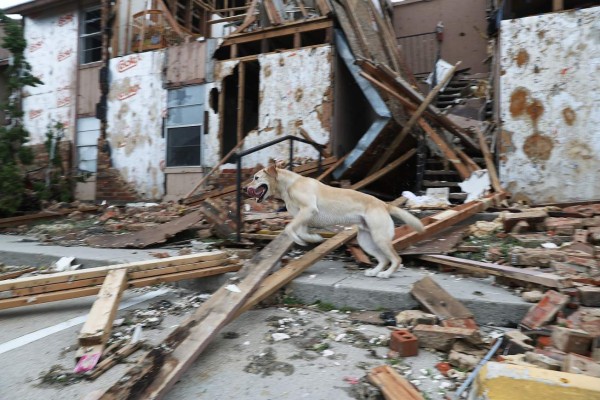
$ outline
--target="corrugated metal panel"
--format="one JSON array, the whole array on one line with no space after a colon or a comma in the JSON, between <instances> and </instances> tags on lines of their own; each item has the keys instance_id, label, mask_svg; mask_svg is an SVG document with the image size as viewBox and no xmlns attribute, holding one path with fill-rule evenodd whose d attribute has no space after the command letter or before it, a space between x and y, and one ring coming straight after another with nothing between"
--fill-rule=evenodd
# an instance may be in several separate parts
<instances>
[{"instance_id":1,"label":"corrugated metal panel","mask_svg":"<svg viewBox=\"0 0 600 400\"><path fill-rule=\"evenodd\" d=\"M100 65L80 68L78 72L79 76L78 81L77 113L79 115L88 114L95 115L96 104L100 101L99 75Z\"/></svg>"},{"instance_id":2,"label":"corrugated metal panel","mask_svg":"<svg viewBox=\"0 0 600 400\"><path fill-rule=\"evenodd\" d=\"M500 144L500 173L503 184L516 198L538 202L559 202L600 198L600 180L596 178L600 172L600 59L600 7L542 15L501 22L501 115L503 126Z\"/></svg>"}]
</instances>

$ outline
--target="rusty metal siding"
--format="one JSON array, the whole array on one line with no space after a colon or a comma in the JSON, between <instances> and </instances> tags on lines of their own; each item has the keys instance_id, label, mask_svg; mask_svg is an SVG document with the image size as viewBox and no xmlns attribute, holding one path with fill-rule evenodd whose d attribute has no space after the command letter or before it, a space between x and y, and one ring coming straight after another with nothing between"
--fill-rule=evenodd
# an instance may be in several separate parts
<instances>
[{"instance_id":1,"label":"rusty metal siding","mask_svg":"<svg viewBox=\"0 0 600 400\"><path fill-rule=\"evenodd\" d=\"M95 115L96 104L99 102L100 98L99 75L100 65L80 67L78 72L77 105L77 115Z\"/></svg>"},{"instance_id":2,"label":"rusty metal siding","mask_svg":"<svg viewBox=\"0 0 600 400\"><path fill-rule=\"evenodd\" d=\"M64 123L66 139L73 140L75 129L76 82L78 61L77 57L78 37L78 17L76 12L52 14L34 19L25 17L25 34L28 46L24 53L32 68L32 74L42 80L44 84L34 87L26 87L24 91L23 106L25 112L24 123L30 134L30 144L36 144L43 143L46 139L47 126L59 122Z\"/></svg>"},{"instance_id":3,"label":"rusty metal siding","mask_svg":"<svg viewBox=\"0 0 600 400\"><path fill-rule=\"evenodd\" d=\"M557 202L594 199L600 198L600 128L600 6L581 10L548 14L501 22L501 72L500 85L502 132L499 145L500 155L500 171L502 183L516 198L536 202Z\"/></svg>"},{"instance_id":4,"label":"rusty metal siding","mask_svg":"<svg viewBox=\"0 0 600 400\"><path fill-rule=\"evenodd\" d=\"M195 84L205 82L206 52L206 42L192 42L168 48L166 56L166 84L176 86L186 84Z\"/></svg>"},{"instance_id":5,"label":"rusty metal siding","mask_svg":"<svg viewBox=\"0 0 600 400\"><path fill-rule=\"evenodd\" d=\"M108 101L107 128L107 136L112 149L111 159L114 167L118 169L125 180L133 185L138 193L146 199L160 199L164 194L164 175L165 143L162 130L162 123L166 110L166 91L163 87L162 76L162 69L164 61L164 50L137 54L116 58L110 60L110 73L111 81Z\"/></svg>"}]
</instances>

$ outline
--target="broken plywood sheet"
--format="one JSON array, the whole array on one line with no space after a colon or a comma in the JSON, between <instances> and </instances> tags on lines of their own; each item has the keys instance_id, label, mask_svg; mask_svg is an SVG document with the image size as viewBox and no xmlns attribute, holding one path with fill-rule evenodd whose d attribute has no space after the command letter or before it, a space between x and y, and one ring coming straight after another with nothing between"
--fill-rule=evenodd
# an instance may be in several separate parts
<instances>
[{"instance_id":1,"label":"broken plywood sheet","mask_svg":"<svg viewBox=\"0 0 600 400\"><path fill-rule=\"evenodd\" d=\"M120 235L109 234L96 236L90 238L86 240L87 244L92 246L110 248L144 248L156 244L163 243L178 233L184 231L202 220L204 216L202 212L198 210L190 213L182 217L157 227L152 227L135 233Z\"/></svg>"},{"instance_id":2,"label":"broken plywood sheet","mask_svg":"<svg viewBox=\"0 0 600 400\"><path fill-rule=\"evenodd\" d=\"M414 284L411 290L411 294L430 312L434 314L442 320L460 318L473 318L473 314L461 303L447 292L430 277L425 277Z\"/></svg>"}]
</instances>

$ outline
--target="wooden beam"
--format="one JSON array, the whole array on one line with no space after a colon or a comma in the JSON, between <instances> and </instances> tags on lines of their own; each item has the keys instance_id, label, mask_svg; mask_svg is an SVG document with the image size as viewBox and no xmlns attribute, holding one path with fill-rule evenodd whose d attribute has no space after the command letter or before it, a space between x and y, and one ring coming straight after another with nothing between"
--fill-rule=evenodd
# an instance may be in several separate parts
<instances>
[{"instance_id":1,"label":"wooden beam","mask_svg":"<svg viewBox=\"0 0 600 400\"><path fill-rule=\"evenodd\" d=\"M0 281L17 278L26 273L28 273L36 270L38 268L32 267L28 267L30 268L25 268L11 272L0 274Z\"/></svg>"},{"instance_id":2,"label":"wooden beam","mask_svg":"<svg viewBox=\"0 0 600 400\"><path fill-rule=\"evenodd\" d=\"M322 16L326 16L330 14L331 12L332 11L327 2L327 0L316 0L316 4L319 11Z\"/></svg>"},{"instance_id":3,"label":"wooden beam","mask_svg":"<svg viewBox=\"0 0 600 400\"><path fill-rule=\"evenodd\" d=\"M411 116L408 122L403 127L402 131L394 139L385 152L374 164L368 174L372 174L380 169L386 163L402 142L426 109L434 99L447 82L451 79L461 62L459 61L452 67L440 81L428 94L416 110Z\"/></svg>"},{"instance_id":4,"label":"wooden beam","mask_svg":"<svg viewBox=\"0 0 600 400\"><path fill-rule=\"evenodd\" d=\"M94 380L96 379L113 366L120 362L127 357L132 354L140 348L141 348L144 343L145 342L141 341L136 342L127 344L117 351L109 356L105 358L97 364L96 368L88 375L85 377L90 380Z\"/></svg>"},{"instance_id":5,"label":"wooden beam","mask_svg":"<svg viewBox=\"0 0 600 400\"><path fill-rule=\"evenodd\" d=\"M95 278L100 277L104 278L109 270L120 269L126 269L130 272L140 271L158 268L195 263L203 261L220 260L224 260L228 258L227 254L221 251L172 257L153 260L140 261L103 267L97 267L51 274L7 280L0 283L0 292L46 285L57 283L71 282L83 279Z\"/></svg>"},{"instance_id":6,"label":"wooden beam","mask_svg":"<svg viewBox=\"0 0 600 400\"><path fill-rule=\"evenodd\" d=\"M273 0L263 0L263 6L267 14L267 16L272 25L281 25L282 23L282 18L278 11L273 2Z\"/></svg>"},{"instance_id":7,"label":"wooden beam","mask_svg":"<svg viewBox=\"0 0 600 400\"><path fill-rule=\"evenodd\" d=\"M471 175L471 171L463 164L460 158L446 141L424 120L421 117L418 122L420 126L426 134L440 150L446 158L453 166L460 175L462 179L467 179Z\"/></svg>"},{"instance_id":8,"label":"wooden beam","mask_svg":"<svg viewBox=\"0 0 600 400\"><path fill-rule=\"evenodd\" d=\"M385 175L389 173L399 166L407 161L417 153L417 149L413 148L394 161L383 168L370 175L364 179L350 186L350 189L358 190L379 179Z\"/></svg>"},{"instance_id":9,"label":"wooden beam","mask_svg":"<svg viewBox=\"0 0 600 400\"><path fill-rule=\"evenodd\" d=\"M441 320L461 318L474 318L473 313L440 286L431 277L427 276L414 283L410 293L431 313L435 315Z\"/></svg>"},{"instance_id":10,"label":"wooden beam","mask_svg":"<svg viewBox=\"0 0 600 400\"><path fill-rule=\"evenodd\" d=\"M98 298L94 303L80 332L78 339L80 346L85 346L104 345L108 339L122 294L127 284L127 272L125 269L109 271L99 291Z\"/></svg>"},{"instance_id":11,"label":"wooden beam","mask_svg":"<svg viewBox=\"0 0 600 400\"><path fill-rule=\"evenodd\" d=\"M409 381L388 365L376 367L368 373L368 379L371 383L379 388L386 400L424 400L424 397L412 385Z\"/></svg>"},{"instance_id":12,"label":"wooden beam","mask_svg":"<svg viewBox=\"0 0 600 400\"><path fill-rule=\"evenodd\" d=\"M483 134L479 129L474 129L478 137L481 149L491 181L493 189L497 192L503 192L503 188L502 188L492 156Z\"/></svg>"},{"instance_id":13,"label":"wooden beam","mask_svg":"<svg viewBox=\"0 0 600 400\"><path fill-rule=\"evenodd\" d=\"M241 143L244 138L243 126L244 128L244 115L245 93L246 65L243 61L238 64L238 82L237 105L237 116L236 127L237 143Z\"/></svg>"},{"instance_id":14,"label":"wooden beam","mask_svg":"<svg viewBox=\"0 0 600 400\"><path fill-rule=\"evenodd\" d=\"M13 298L0 299L0 310L17 307L50 302L95 295L99 292L100 286L85 287L52 292L29 296L24 296ZM169 274L133 280L128 282L128 288L149 286L157 284L216 275L239 270L240 265L227 265L215 267Z\"/></svg>"},{"instance_id":15,"label":"wooden beam","mask_svg":"<svg viewBox=\"0 0 600 400\"><path fill-rule=\"evenodd\" d=\"M464 151L458 148L455 148L456 153L463 161L468 167L471 172L477 171L482 169L479 165L472 160Z\"/></svg>"},{"instance_id":16,"label":"wooden beam","mask_svg":"<svg viewBox=\"0 0 600 400\"><path fill-rule=\"evenodd\" d=\"M560 11L564 10L564 0L552 0L552 11Z\"/></svg>"},{"instance_id":17,"label":"wooden beam","mask_svg":"<svg viewBox=\"0 0 600 400\"><path fill-rule=\"evenodd\" d=\"M408 247L413 244L429 237L479 212L483 211L506 197L506 193L499 193L489 195L483 198L469 202L441 212L432 216L420 219L425 228L424 232L420 233L405 225L395 229L395 234L393 242L394 246L398 251Z\"/></svg>"},{"instance_id":18,"label":"wooden beam","mask_svg":"<svg viewBox=\"0 0 600 400\"><path fill-rule=\"evenodd\" d=\"M247 14L237 14L239 15L235 15L207 21L208 24L210 25L219 23L223 23L240 20L241 19L245 19L247 16Z\"/></svg>"},{"instance_id":19,"label":"wooden beam","mask_svg":"<svg viewBox=\"0 0 600 400\"><path fill-rule=\"evenodd\" d=\"M354 226L353 228L345 230L328 239L303 255L299 258L292 261L266 278L260 286L245 303L236 314L237 317L246 311L252 308L260 302L272 295L278 290L290 282L315 263L328 254L356 237L357 230Z\"/></svg>"},{"instance_id":20,"label":"wooden beam","mask_svg":"<svg viewBox=\"0 0 600 400\"><path fill-rule=\"evenodd\" d=\"M252 0L252 2L249 7L244 20L240 26L231 34L233 35L238 34L242 32L246 29L253 23L256 21L256 8L258 0Z\"/></svg>"},{"instance_id":21,"label":"wooden beam","mask_svg":"<svg viewBox=\"0 0 600 400\"><path fill-rule=\"evenodd\" d=\"M477 261L442 255L421 255L418 259L437 264L472 271L488 273L492 275L508 277L514 279L526 282L533 283L548 287L557 288L564 288L572 286L569 279L561 276L532 269L511 267L502 265Z\"/></svg>"},{"instance_id":22,"label":"wooden beam","mask_svg":"<svg viewBox=\"0 0 600 400\"><path fill-rule=\"evenodd\" d=\"M193 195L193 194L201 185L207 181L210 176L219 169L221 165L222 165L234 154L243 146L244 140L243 139L237 143L235 147L230 150L225 157L224 157L206 174L202 178L196 185L183 199L184 200L188 198Z\"/></svg>"},{"instance_id":23,"label":"wooden beam","mask_svg":"<svg viewBox=\"0 0 600 400\"><path fill-rule=\"evenodd\" d=\"M176 328L163 343L170 351L166 352L157 347L127 372L126 379L121 379L105 392L100 398L105 400L127 398L131 396L147 399L158 399L164 396L224 326L233 319L237 312L293 244L292 240L285 234L281 234L278 238L270 243L259 253L246 263L238 275L237 284L232 287L230 282L220 288L190 317Z\"/></svg>"},{"instance_id":24,"label":"wooden beam","mask_svg":"<svg viewBox=\"0 0 600 400\"><path fill-rule=\"evenodd\" d=\"M329 176L335 169L341 165L348 156L351 153L347 153L347 154L340 158L325 171L315 179L319 180L317 181L322 181L325 177Z\"/></svg>"},{"instance_id":25,"label":"wooden beam","mask_svg":"<svg viewBox=\"0 0 600 400\"><path fill-rule=\"evenodd\" d=\"M275 37L291 35L296 32L307 32L329 28L333 26L333 21L326 17L322 17L318 18L315 18L308 21L301 20L267 28L261 30L256 32L246 33L242 33L235 35L231 35L225 38L221 46L251 42Z\"/></svg>"},{"instance_id":26,"label":"wooden beam","mask_svg":"<svg viewBox=\"0 0 600 400\"><path fill-rule=\"evenodd\" d=\"M305 6L303 2L303 0L296 0L296 4L297 4L304 19L308 17L308 13Z\"/></svg>"}]
</instances>

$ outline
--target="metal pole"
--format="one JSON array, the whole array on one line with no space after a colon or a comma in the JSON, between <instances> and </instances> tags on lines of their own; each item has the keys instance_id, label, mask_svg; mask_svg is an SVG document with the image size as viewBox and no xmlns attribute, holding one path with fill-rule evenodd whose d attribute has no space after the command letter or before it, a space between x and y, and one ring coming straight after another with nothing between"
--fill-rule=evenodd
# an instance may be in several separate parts
<instances>
[{"instance_id":1,"label":"metal pole","mask_svg":"<svg viewBox=\"0 0 600 400\"><path fill-rule=\"evenodd\" d=\"M289 170L293 170L293 152L294 140L290 139L289 158L289 163L288 168Z\"/></svg>"},{"instance_id":2,"label":"metal pole","mask_svg":"<svg viewBox=\"0 0 600 400\"><path fill-rule=\"evenodd\" d=\"M237 158L237 167L236 186L237 194L236 192L237 199L237 203L236 207L237 207L236 213L237 225L236 240L239 244L241 241L241 226L242 222L241 211L241 205L242 197L241 188L242 176L241 165L242 159L238 153Z\"/></svg>"},{"instance_id":3,"label":"metal pole","mask_svg":"<svg viewBox=\"0 0 600 400\"><path fill-rule=\"evenodd\" d=\"M495 343L489 351L481 361L478 364L475 368L470 375L459 388L456 392L454 398L455 400L459 400L462 394L470 385L475 378L479 371L486 362L496 353L503 341L504 337L503 335L497 339Z\"/></svg>"}]
</instances>

